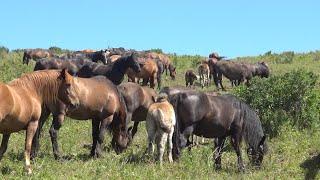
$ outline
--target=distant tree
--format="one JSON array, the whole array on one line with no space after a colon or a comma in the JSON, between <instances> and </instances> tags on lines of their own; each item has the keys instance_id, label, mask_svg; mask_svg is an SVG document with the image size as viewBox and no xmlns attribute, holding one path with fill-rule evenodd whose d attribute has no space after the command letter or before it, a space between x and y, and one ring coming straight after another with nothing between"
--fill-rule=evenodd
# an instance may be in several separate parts
<instances>
[{"instance_id":1,"label":"distant tree","mask_svg":"<svg viewBox=\"0 0 320 180\"><path fill-rule=\"evenodd\" d=\"M50 51L55 54L62 54L63 52L64 51L60 48L55 46L53 46L49 48Z\"/></svg>"},{"instance_id":2,"label":"distant tree","mask_svg":"<svg viewBox=\"0 0 320 180\"><path fill-rule=\"evenodd\" d=\"M148 51L153 52L154 52L158 53L163 54L163 53L162 49L158 48L154 49L151 49Z\"/></svg>"}]
</instances>

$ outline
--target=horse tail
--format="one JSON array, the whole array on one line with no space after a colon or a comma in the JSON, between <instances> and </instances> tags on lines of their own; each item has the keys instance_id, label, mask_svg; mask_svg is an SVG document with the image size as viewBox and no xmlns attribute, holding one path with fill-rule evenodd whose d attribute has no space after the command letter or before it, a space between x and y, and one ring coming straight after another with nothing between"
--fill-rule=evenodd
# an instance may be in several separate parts
<instances>
[{"instance_id":1,"label":"horse tail","mask_svg":"<svg viewBox=\"0 0 320 180\"><path fill-rule=\"evenodd\" d=\"M177 95L171 96L169 99L169 101L172 105L174 109L176 120L176 124L175 122L173 137L172 139L173 143L173 147L172 152L174 161L175 160L179 160L180 152L180 136L181 132L180 131L180 127L179 123L180 123L178 112L178 107L180 96L178 93Z\"/></svg>"},{"instance_id":2,"label":"horse tail","mask_svg":"<svg viewBox=\"0 0 320 180\"><path fill-rule=\"evenodd\" d=\"M248 145L252 147L258 147L261 140L264 135L260 119L256 112L243 102L238 100L239 102L240 107L243 120L243 135L245 140L247 144Z\"/></svg>"},{"instance_id":3,"label":"horse tail","mask_svg":"<svg viewBox=\"0 0 320 180\"><path fill-rule=\"evenodd\" d=\"M157 108L155 113L158 115L159 119L159 123L160 127L164 132L169 133L171 131L170 124L169 126L166 122L164 113L159 109L158 110Z\"/></svg>"}]
</instances>

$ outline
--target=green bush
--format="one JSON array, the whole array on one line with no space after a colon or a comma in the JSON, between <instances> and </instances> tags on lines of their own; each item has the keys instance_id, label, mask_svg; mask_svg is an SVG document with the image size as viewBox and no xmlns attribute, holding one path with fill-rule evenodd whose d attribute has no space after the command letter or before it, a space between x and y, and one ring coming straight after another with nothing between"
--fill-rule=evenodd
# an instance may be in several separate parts
<instances>
[{"instance_id":1,"label":"green bush","mask_svg":"<svg viewBox=\"0 0 320 180\"><path fill-rule=\"evenodd\" d=\"M6 58L8 56L9 50L9 49L3 46L0 46L0 58L1 60Z\"/></svg>"},{"instance_id":2,"label":"green bush","mask_svg":"<svg viewBox=\"0 0 320 180\"><path fill-rule=\"evenodd\" d=\"M276 63L281 64L292 63L292 62L294 58L294 52L292 51L286 51L288 52L284 52L279 55L277 55L276 62Z\"/></svg>"},{"instance_id":3,"label":"green bush","mask_svg":"<svg viewBox=\"0 0 320 180\"><path fill-rule=\"evenodd\" d=\"M268 79L261 79L257 78L253 79L252 83L249 87L241 86L235 89L234 93L243 100L257 110L259 114L264 127L268 134L275 137L283 124L288 123L300 129L312 127L319 124L320 111L319 113L320 105L320 93L315 90L316 82L318 78L314 73L302 70L298 70L277 76L273 76Z\"/></svg>"}]
</instances>

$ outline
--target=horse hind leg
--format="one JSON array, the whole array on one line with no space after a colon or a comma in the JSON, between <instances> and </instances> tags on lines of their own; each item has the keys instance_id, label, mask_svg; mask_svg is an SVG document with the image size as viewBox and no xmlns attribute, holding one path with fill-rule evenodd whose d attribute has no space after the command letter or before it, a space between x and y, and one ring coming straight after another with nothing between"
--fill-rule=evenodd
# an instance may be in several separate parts
<instances>
[{"instance_id":1,"label":"horse hind leg","mask_svg":"<svg viewBox=\"0 0 320 180\"><path fill-rule=\"evenodd\" d=\"M147 151L149 155L153 154L154 150L154 146L153 144L155 140L156 133L157 133L156 131L155 122L147 117L146 123L146 127L148 136L148 147Z\"/></svg>"},{"instance_id":2,"label":"horse hind leg","mask_svg":"<svg viewBox=\"0 0 320 180\"><path fill-rule=\"evenodd\" d=\"M90 154L91 157L99 157L101 153L101 151L100 146L98 149L97 147L99 135L100 121L101 120L93 119L92 120L92 148Z\"/></svg>"},{"instance_id":3,"label":"horse hind leg","mask_svg":"<svg viewBox=\"0 0 320 180\"><path fill-rule=\"evenodd\" d=\"M32 120L34 121L30 121L27 128L26 136L25 149L25 154L24 152L25 157L25 161L27 173L30 174L32 173L30 161L31 148L32 144L32 140L34 136L38 126L38 120Z\"/></svg>"},{"instance_id":4,"label":"horse hind leg","mask_svg":"<svg viewBox=\"0 0 320 180\"><path fill-rule=\"evenodd\" d=\"M156 140L157 142L156 141L157 147L157 159L159 162L161 166L163 162L163 156L164 152L168 137L168 133L166 133L160 130L160 131L157 136Z\"/></svg>"},{"instance_id":5,"label":"horse hind leg","mask_svg":"<svg viewBox=\"0 0 320 180\"><path fill-rule=\"evenodd\" d=\"M10 134L3 134L2 140L0 148L0 162L2 158L7 149L8 143L10 136Z\"/></svg>"},{"instance_id":6,"label":"horse hind leg","mask_svg":"<svg viewBox=\"0 0 320 180\"><path fill-rule=\"evenodd\" d=\"M169 132L167 141L168 145L168 158L170 163L174 162L173 161L172 152L173 147L173 143L172 140L174 131L174 127L172 127L172 129L170 133Z\"/></svg>"},{"instance_id":7,"label":"horse hind leg","mask_svg":"<svg viewBox=\"0 0 320 180\"><path fill-rule=\"evenodd\" d=\"M245 170L242 158L240 149L241 137L239 133L234 133L231 137L231 143L233 147L236 152L238 159L238 169L241 173L242 172Z\"/></svg>"}]
</instances>

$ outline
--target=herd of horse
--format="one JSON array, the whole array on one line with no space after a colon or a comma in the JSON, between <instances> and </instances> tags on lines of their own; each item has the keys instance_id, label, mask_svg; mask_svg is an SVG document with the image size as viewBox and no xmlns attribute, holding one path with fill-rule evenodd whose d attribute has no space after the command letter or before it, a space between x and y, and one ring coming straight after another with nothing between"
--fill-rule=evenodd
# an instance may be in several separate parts
<instances>
[{"instance_id":1,"label":"herd of horse","mask_svg":"<svg viewBox=\"0 0 320 180\"><path fill-rule=\"evenodd\" d=\"M150 52L129 51L122 48L112 48L107 50L95 51L83 51L61 57L44 50L38 49L24 51L23 62L27 64L31 58L37 61L33 72L27 73L16 79L6 84L0 82L0 132L3 136L0 148L0 161L6 151L11 133L26 130L25 151L25 162L27 173L32 173L30 160L36 157L39 150L39 139L42 128L51 113L53 118L49 131L55 159L61 158L58 142L58 133L66 116L76 120L92 120L92 145L90 153L91 157L101 157L105 133L109 128L112 133L111 145L116 153L121 153L130 145L141 121L145 121L148 135L148 152L152 154L154 141L157 145L157 158L162 165L165 143L168 147L169 162L179 159L182 149L191 145L190 138L193 134L207 138L214 138L215 150L214 162L217 169L221 169L221 155L226 137L231 137L231 143L238 157L238 169L243 172L244 168L240 147L242 139L246 141L248 155L251 163L256 166L261 166L264 155L267 151L266 137L258 116L254 110L236 97L229 95L220 95L214 91L204 93L191 88L180 86L161 88L161 77L162 73L169 71L171 78L175 80L176 70L167 55ZM264 62L254 65L242 64L237 69L251 69L251 73L242 73L234 78L225 74L229 66L237 64L229 61L229 65L223 65L221 57L210 55L210 59L202 63L207 70L201 81L209 80L212 75L217 86L221 81L221 73L237 84L245 80L249 81L252 76L259 75L267 78L269 71L268 67ZM126 73L130 82L122 82ZM159 93L154 89L156 81L158 83ZM111 61L111 56L118 56L117 60ZM144 79L141 86L138 79ZM193 79L198 78L194 73ZM150 87L146 86L149 82ZM100 60L102 64L97 63Z\"/></svg>"},{"instance_id":2,"label":"herd of horse","mask_svg":"<svg viewBox=\"0 0 320 180\"><path fill-rule=\"evenodd\" d=\"M250 84L250 80L255 76L258 76L262 78L268 78L270 74L270 70L268 64L264 62L257 62L256 64L252 64L245 62L230 61L226 60L221 60L226 57L221 57L216 53L212 53L207 60L202 60L198 66L198 75L191 69L187 70L185 74L185 78L186 86L193 86L195 80L199 79L202 88L209 85L211 80L213 79L216 86L219 89L225 90L225 89L222 83L222 75L231 81L231 86L237 86L241 84L239 83L245 82L246 86Z\"/></svg>"}]
</instances>

